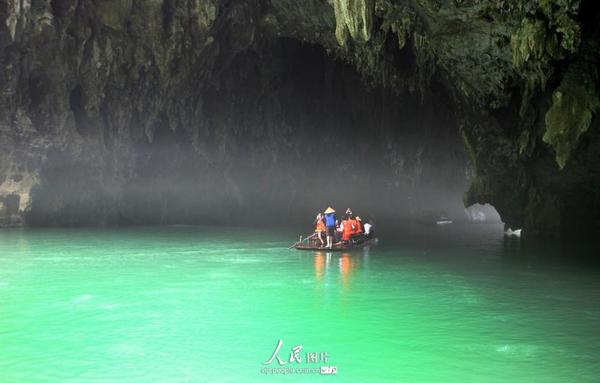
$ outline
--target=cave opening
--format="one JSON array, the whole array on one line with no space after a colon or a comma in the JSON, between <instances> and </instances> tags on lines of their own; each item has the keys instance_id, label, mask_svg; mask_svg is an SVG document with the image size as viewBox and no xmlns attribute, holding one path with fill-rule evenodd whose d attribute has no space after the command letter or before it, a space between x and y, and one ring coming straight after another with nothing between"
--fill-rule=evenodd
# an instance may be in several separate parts
<instances>
[{"instance_id":1,"label":"cave opening","mask_svg":"<svg viewBox=\"0 0 600 383\"><path fill-rule=\"evenodd\" d=\"M452 99L442 84L433 80L426 94L383 86L365 79L353 65L327 53L323 47L288 38L276 38L237 53L226 65L215 68L208 79L196 87L178 89L168 99L129 106L121 101L123 89L106 87L97 122L87 114L83 88L77 84L70 95L70 104L78 134L85 139L78 153L63 153L59 162L48 162L42 170L42 185L36 189L30 216L35 224L46 224L43 212L52 209L52 224L67 216L69 224L77 224L73 217L85 220L124 224L221 222L262 223L306 222L328 205L351 208L373 218L403 220L418 219L443 212L456 220L467 219L462 201L469 182L470 166L460 137ZM76 170L84 177L71 177L58 170L61 165ZM408 68L414 59L409 55L397 55L393 60L405 60ZM88 135L90 126L102 128L102 134ZM140 77L139 82L151 83L153 77Z\"/></svg>"},{"instance_id":2,"label":"cave opening","mask_svg":"<svg viewBox=\"0 0 600 383\"><path fill-rule=\"evenodd\" d=\"M226 222L232 219L272 223L274 216L286 221L305 221L328 205L349 206L375 217L409 219L418 218L430 211L445 211L457 219L464 218L463 194L467 186L468 164L453 113L451 100L439 84L433 84L426 100L416 93L398 93L393 89L367 83L354 67L327 54L322 47L287 38L280 38L269 42L260 49L241 52L199 91L202 117L198 127L177 126L172 133L181 138L176 142L164 135L154 134L153 141L144 145L145 168L154 170L140 173L142 183L155 184L147 190L162 191L142 198L158 208L156 219L161 222L195 222L208 217ZM161 153L169 152L168 162ZM163 125L156 132L166 131ZM136 197L131 206L141 199Z\"/></svg>"}]
</instances>

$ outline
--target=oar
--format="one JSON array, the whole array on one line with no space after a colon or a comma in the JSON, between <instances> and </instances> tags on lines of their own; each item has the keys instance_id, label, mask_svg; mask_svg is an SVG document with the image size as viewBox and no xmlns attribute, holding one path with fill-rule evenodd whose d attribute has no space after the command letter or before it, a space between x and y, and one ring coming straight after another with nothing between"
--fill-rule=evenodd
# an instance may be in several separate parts
<instances>
[{"instance_id":1,"label":"oar","mask_svg":"<svg viewBox=\"0 0 600 383\"><path fill-rule=\"evenodd\" d=\"M311 238L315 235L317 234L315 233L310 236L306 238L302 239L302 236L300 240L296 242L287 249L290 249L294 247L305 240L307 240Z\"/></svg>"},{"instance_id":2,"label":"oar","mask_svg":"<svg viewBox=\"0 0 600 383\"><path fill-rule=\"evenodd\" d=\"M289 247L288 249L290 249L294 247L298 244L306 240L308 240L312 238L313 237L319 233L314 233L308 237L298 241Z\"/></svg>"}]
</instances>

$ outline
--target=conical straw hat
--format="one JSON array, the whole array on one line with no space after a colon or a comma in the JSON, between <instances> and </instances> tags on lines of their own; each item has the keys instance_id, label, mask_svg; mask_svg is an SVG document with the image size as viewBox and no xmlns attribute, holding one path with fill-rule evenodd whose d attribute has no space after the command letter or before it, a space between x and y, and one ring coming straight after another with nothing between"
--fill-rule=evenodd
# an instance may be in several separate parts
<instances>
[{"instance_id":1,"label":"conical straw hat","mask_svg":"<svg viewBox=\"0 0 600 383\"><path fill-rule=\"evenodd\" d=\"M329 207L325 210L324 214L336 213L335 212L335 210L333 208Z\"/></svg>"}]
</instances>

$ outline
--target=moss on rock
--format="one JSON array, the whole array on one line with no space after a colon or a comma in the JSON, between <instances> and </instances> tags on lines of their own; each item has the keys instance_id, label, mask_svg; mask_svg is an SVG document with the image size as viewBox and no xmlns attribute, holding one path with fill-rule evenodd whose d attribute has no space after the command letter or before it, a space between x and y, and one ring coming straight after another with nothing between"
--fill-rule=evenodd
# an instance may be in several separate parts
<instances>
[{"instance_id":1,"label":"moss on rock","mask_svg":"<svg viewBox=\"0 0 600 383\"><path fill-rule=\"evenodd\" d=\"M587 64L577 63L570 66L564 79L559 87L553 94L551 107L545 115L546 131L543 137L543 141L551 145L556 153L556 161L560 168L564 168L571 154L576 147L581 135L587 131L591 123L593 115L600 106L600 101L596 87L597 77L596 68Z\"/></svg>"},{"instance_id":2,"label":"moss on rock","mask_svg":"<svg viewBox=\"0 0 600 383\"><path fill-rule=\"evenodd\" d=\"M568 55L576 52L580 44L580 27L575 18L579 11L579 0L539 0L538 6L529 10L527 16L523 18L520 25L512 35L511 41L513 64L518 73L525 79L525 89L521 114L522 116L526 105L534 91L539 87L544 91L547 82L553 73L553 66L551 62L565 59Z\"/></svg>"}]
</instances>

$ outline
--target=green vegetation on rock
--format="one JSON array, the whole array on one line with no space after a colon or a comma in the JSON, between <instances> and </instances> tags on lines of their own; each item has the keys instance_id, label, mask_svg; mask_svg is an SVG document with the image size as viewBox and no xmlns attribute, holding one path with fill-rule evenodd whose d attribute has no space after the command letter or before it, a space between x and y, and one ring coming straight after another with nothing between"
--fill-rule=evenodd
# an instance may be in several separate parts
<instances>
[{"instance_id":1,"label":"green vegetation on rock","mask_svg":"<svg viewBox=\"0 0 600 383\"><path fill-rule=\"evenodd\" d=\"M587 64L576 63L570 66L564 79L559 87L553 94L551 107L545 115L546 131L543 137L543 141L551 145L556 153L556 161L560 168L564 168L571 154L576 147L580 136L587 131L591 123L593 114L600 106L600 101L596 87L597 73L595 68Z\"/></svg>"},{"instance_id":2,"label":"green vegetation on rock","mask_svg":"<svg viewBox=\"0 0 600 383\"><path fill-rule=\"evenodd\" d=\"M531 95L538 86L544 91L547 81L554 71L550 61L562 60L570 54L576 52L580 44L580 26L574 19L579 10L579 0L540 0L537 8L530 10L529 15L522 19L520 26L513 34L511 38L513 65L525 80L525 93L524 102L526 103Z\"/></svg>"}]
</instances>

